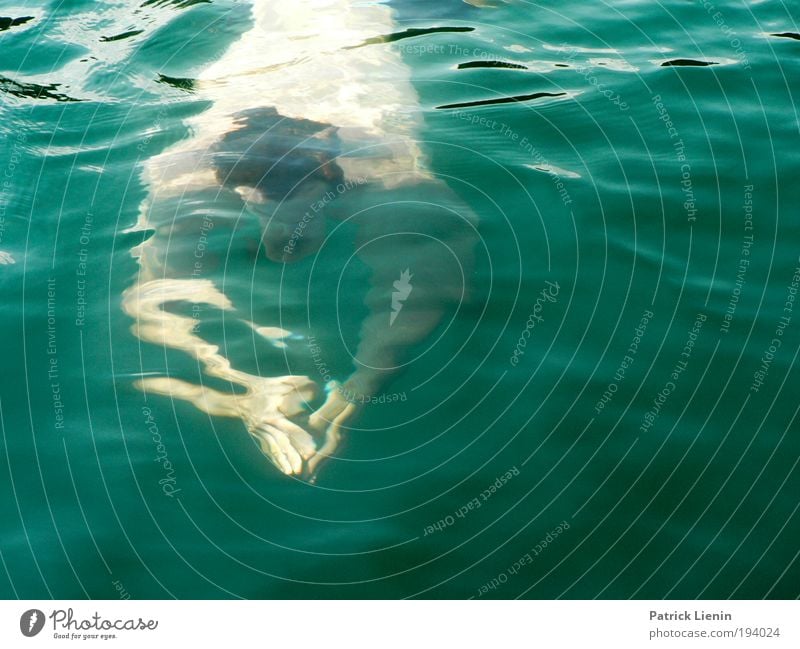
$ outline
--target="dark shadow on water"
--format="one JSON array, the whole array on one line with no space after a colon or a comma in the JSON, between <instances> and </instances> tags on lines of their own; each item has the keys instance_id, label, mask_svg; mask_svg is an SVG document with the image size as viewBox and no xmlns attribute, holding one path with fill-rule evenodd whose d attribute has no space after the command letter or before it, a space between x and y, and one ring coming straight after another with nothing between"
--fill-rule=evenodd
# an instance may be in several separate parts
<instances>
[{"instance_id":1,"label":"dark shadow on water","mask_svg":"<svg viewBox=\"0 0 800 649\"><path fill-rule=\"evenodd\" d=\"M675 59L661 63L661 67L678 67L682 66L691 67L705 67L719 64L715 62L702 61L689 59Z\"/></svg>"},{"instance_id":2,"label":"dark shadow on water","mask_svg":"<svg viewBox=\"0 0 800 649\"><path fill-rule=\"evenodd\" d=\"M156 82L166 84L182 90L190 91L190 92L195 90L196 79L188 78L171 77L160 73Z\"/></svg>"},{"instance_id":3,"label":"dark shadow on water","mask_svg":"<svg viewBox=\"0 0 800 649\"><path fill-rule=\"evenodd\" d=\"M543 92L532 93L532 94L509 97L504 97L493 99L470 101L472 102L463 102L437 106L436 109L450 109L481 106L521 102L524 102L545 97L559 97L564 96L568 93L562 92L557 93Z\"/></svg>"},{"instance_id":4,"label":"dark shadow on water","mask_svg":"<svg viewBox=\"0 0 800 649\"><path fill-rule=\"evenodd\" d=\"M33 16L28 16L16 18L6 17L0 16L0 31L5 31L11 28L24 24L28 22L34 18Z\"/></svg>"},{"instance_id":5,"label":"dark shadow on water","mask_svg":"<svg viewBox=\"0 0 800 649\"><path fill-rule=\"evenodd\" d=\"M458 69L487 68L515 69L516 70L528 70L527 66L520 64L495 60L488 60L486 61L472 61L458 64Z\"/></svg>"},{"instance_id":6,"label":"dark shadow on water","mask_svg":"<svg viewBox=\"0 0 800 649\"><path fill-rule=\"evenodd\" d=\"M43 85L32 83L21 83L5 77L0 77L0 91L16 97L30 99L52 99L58 102L76 102L84 100L71 97L63 93L55 92L60 86L60 84L53 84Z\"/></svg>"},{"instance_id":7,"label":"dark shadow on water","mask_svg":"<svg viewBox=\"0 0 800 649\"><path fill-rule=\"evenodd\" d=\"M769 34L774 37L794 39L795 40L800 40L800 33L788 32L781 33L775 33Z\"/></svg>"},{"instance_id":8,"label":"dark shadow on water","mask_svg":"<svg viewBox=\"0 0 800 649\"><path fill-rule=\"evenodd\" d=\"M369 38L357 45L344 49L353 49L368 45L387 43L420 36L437 33L460 33L471 32L476 29L472 27L432 27L430 28L410 28L400 32Z\"/></svg>"},{"instance_id":9,"label":"dark shadow on water","mask_svg":"<svg viewBox=\"0 0 800 649\"><path fill-rule=\"evenodd\" d=\"M146 0L139 6L144 7L156 7L173 6L177 8L186 8L198 4L210 4L212 0Z\"/></svg>"},{"instance_id":10,"label":"dark shadow on water","mask_svg":"<svg viewBox=\"0 0 800 649\"><path fill-rule=\"evenodd\" d=\"M143 33L145 30L140 29L138 30L130 30L123 33L111 36L100 36L100 42L110 42L124 40Z\"/></svg>"}]
</instances>

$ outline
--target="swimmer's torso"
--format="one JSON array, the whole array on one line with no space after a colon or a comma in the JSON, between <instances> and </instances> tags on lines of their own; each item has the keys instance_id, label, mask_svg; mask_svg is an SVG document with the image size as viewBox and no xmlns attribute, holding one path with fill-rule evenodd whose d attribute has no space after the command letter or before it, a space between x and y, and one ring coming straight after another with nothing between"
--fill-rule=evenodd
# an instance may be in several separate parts
<instances>
[{"instance_id":1,"label":"swimmer's torso","mask_svg":"<svg viewBox=\"0 0 800 649\"><path fill-rule=\"evenodd\" d=\"M139 274L124 295L123 307L134 322L133 331L140 340L181 351L195 359L205 374L237 385L245 391L227 392L174 376L141 378L136 384L144 391L187 400L209 415L241 418L264 452L283 473L298 474L311 470L335 449L343 429L359 408L342 395L377 395L403 365L407 350L427 337L468 292L475 233L473 215L444 183L431 175L416 141L421 127L420 105L407 68L396 49L382 37L397 32L389 5L341 0L253 0L253 25L198 77L195 96L209 106L187 121L188 137L145 162L142 175L149 192L140 209L137 229L148 229L149 237L131 252L139 260ZM233 232L256 229L269 259L289 263L316 251L325 239L325 218L351 220L360 257L370 269L370 283L363 300L368 312L361 325L353 372L342 383L343 391L329 387L324 405L309 415L308 403L320 390L317 379L295 375L275 376L290 368L275 366L256 376L242 371L215 345L202 339L199 314L227 312L226 321L237 320L279 347L293 335L263 318L279 307L278 287L237 278L226 261L243 247ZM402 317L390 319L392 286L413 268L414 293L404 304ZM352 251L341 251L343 265Z\"/></svg>"}]
</instances>

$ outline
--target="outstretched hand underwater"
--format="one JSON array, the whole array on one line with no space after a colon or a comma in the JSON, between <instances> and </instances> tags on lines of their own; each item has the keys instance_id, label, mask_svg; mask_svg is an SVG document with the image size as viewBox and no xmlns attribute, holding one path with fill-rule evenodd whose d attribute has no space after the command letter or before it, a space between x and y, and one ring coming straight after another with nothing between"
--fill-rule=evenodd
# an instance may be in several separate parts
<instances>
[{"instance_id":1,"label":"outstretched hand underwater","mask_svg":"<svg viewBox=\"0 0 800 649\"><path fill-rule=\"evenodd\" d=\"M322 463L337 450L347 424L358 414L359 406L345 400L336 384L328 385L328 396L324 404L316 411L309 413L305 405L315 399L318 386L306 377L294 376L267 378L253 376L247 394L241 395L224 393L208 387L193 384L177 379L164 377L140 379L136 386L147 393L158 394L187 401L208 415L240 418L265 455L282 473L299 477L313 482Z\"/></svg>"},{"instance_id":2,"label":"outstretched hand underwater","mask_svg":"<svg viewBox=\"0 0 800 649\"><path fill-rule=\"evenodd\" d=\"M318 410L310 413L310 404L316 401L321 391L318 384L306 376L295 375L263 377L234 369L229 360L220 354L218 347L203 340L195 331L197 324L193 318L166 310L164 305L182 301L197 305L203 304L227 311L233 310L232 303L208 280L174 280L153 280L131 288L124 295L123 308L136 321L132 329L138 338L185 352L201 364L207 375L245 389L243 393L226 392L172 377L148 377L137 380L134 386L144 392L187 401L209 415L241 419L266 456L284 474L313 479L322 461L335 452L342 438L343 430L359 411L359 406L346 400L338 383L330 382L327 387L327 398ZM254 326L253 330L266 337L268 329Z\"/></svg>"}]
</instances>

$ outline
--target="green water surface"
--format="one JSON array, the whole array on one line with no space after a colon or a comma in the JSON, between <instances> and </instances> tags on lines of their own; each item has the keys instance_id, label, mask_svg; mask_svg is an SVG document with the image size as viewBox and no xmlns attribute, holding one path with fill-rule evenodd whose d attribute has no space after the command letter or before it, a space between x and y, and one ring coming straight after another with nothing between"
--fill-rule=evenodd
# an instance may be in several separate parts
<instances>
[{"instance_id":1,"label":"green water surface","mask_svg":"<svg viewBox=\"0 0 800 649\"><path fill-rule=\"evenodd\" d=\"M800 594L800 439L797 356L800 349L800 250L797 93L800 40L778 34L797 33L798 7L782 2L510 2L482 9L459 2L393 2L399 31L409 28L470 27L473 31L439 31L391 42L410 68L426 127L419 135L436 171L479 217L474 299L437 331L423 353L390 388L405 399L367 407L345 445L313 485L280 475L260 454L239 420L209 417L183 402L141 394L132 384L140 374L198 374L194 359L135 339L120 300L138 272L131 251L143 234L127 233L148 190L139 179L139 163L187 135L183 120L203 109L188 81L250 25L245 2L145 2L135 14L111 2L20 2L0 14L34 18L0 32L0 249L9 263L0 265L2 365L0 384L0 595L6 598L729 598L797 598ZM230 238L227 255L210 259L231 292L248 296L254 313L268 321L284 269L255 254L258 232L247 228ZM306 333L334 345L328 363L338 377L350 372L350 358L336 331L352 343L362 317L366 274L357 268L343 293L336 295L337 269L322 274L313 307L335 297L341 319ZM220 312L204 320L204 334L242 369L263 374L284 356ZM303 292L288 290L285 304L293 328L302 329ZM303 287L311 272L311 260L292 266L288 287ZM538 94L523 101L445 108L439 107ZM310 373L314 365L303 347L291 361Z\"/></svg>"}]
</instances>

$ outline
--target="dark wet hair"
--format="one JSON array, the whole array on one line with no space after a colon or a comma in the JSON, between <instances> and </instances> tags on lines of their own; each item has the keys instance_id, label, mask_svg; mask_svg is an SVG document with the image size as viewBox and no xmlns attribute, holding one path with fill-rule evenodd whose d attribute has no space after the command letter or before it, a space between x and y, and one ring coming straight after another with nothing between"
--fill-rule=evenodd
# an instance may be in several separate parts
<instances>
[{"instance_id":1,"label":"dark wet hair","mask_svg":"<svg viewBox=\"0 0 800 649\"><path fill-rule=\"evenodd\" d=\"M344 174L335 161L340 149L336 128L330 125L309 120L284 117L271 107L246 110L235 115L237 129L227 133L212 149L213 163L220 183L229 187L245 186L260 190L269 200L281 201L302 188L303 183L313 180L322 181L333 186L344 181Z\"/></svg>"}]
</instances>

